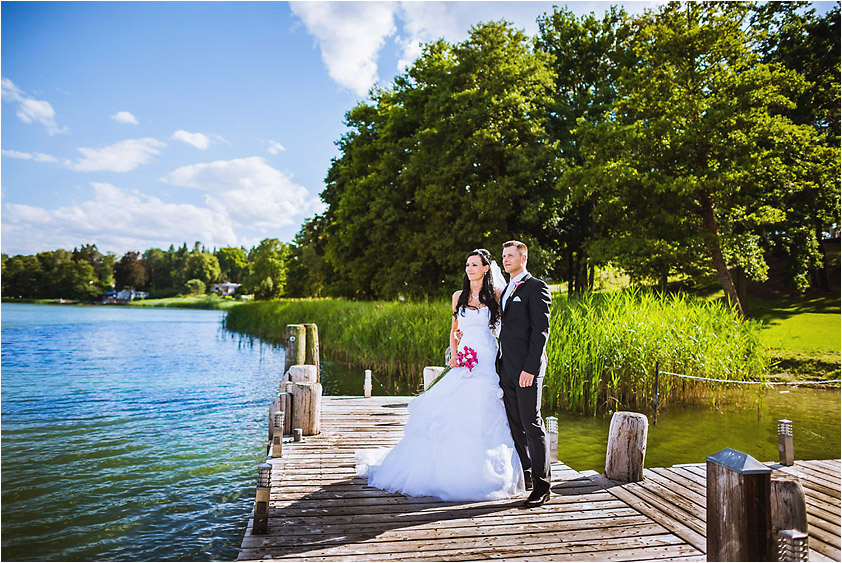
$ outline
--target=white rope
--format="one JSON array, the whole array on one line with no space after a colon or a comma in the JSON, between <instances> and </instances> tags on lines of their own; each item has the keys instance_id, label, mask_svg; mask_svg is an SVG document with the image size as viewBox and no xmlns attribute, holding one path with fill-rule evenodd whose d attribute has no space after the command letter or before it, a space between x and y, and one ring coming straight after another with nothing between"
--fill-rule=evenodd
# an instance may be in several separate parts
<instances>
[{"instance_id":1,"label":"white rope","mask_svg":"<svg viewBox=\"0 0 842 563\"><path fill-rule=\"evenodd\" d=\"M733 380L717 379L673 373L664 371L659 371L660 374L670 375L682 378L709 381L720 383L733 383L755 385L790 385L794 386L803 385L817 385L842 382L841 379L821 381L816 381L780 382L767 382L751 381Z\"/></svg>"}]
</instances>

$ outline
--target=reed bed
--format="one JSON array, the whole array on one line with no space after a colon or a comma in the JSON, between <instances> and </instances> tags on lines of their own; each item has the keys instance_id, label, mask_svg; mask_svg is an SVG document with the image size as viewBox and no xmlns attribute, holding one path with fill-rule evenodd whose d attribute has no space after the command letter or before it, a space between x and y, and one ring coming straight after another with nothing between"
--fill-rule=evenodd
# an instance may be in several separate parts
<instances>
[{"instance_id":1,"label":"reed bed","mask_svg":"<svg viewBox=\"0 0 842 563\"><path fill-rule=\"evenodd\" d=\"M558 293L553 298L550 340L547 347L549 363L545 381L544 406L554 410L592 414L624 408L640 408L650 405L654 394L655 363L660 362L660 370L715 379L762 380L769 371L759 338L759 322L740 320L735 313L718 302L707 302L681 294L663 296L634 289L602 294L586 294L570 299ZM319 326L322 357L403 380L411 388L420 388L423 366L443 364L450 323L448 300L413 302L361 302L338 299L291 299L243 304L229 310L224 321L225 328L272 344L283 345L286 324L313 322ZM682 380L669 376L660 376L660 404L665 405L672 401L716 401L724 384Z\"/></svg>"},{"instance_id":2,"label":"reed bed","mask_svg":"<svg viewBox=\"0 0 842 563\"><path fill-rule=\"evenodd\" d=\"M629 289L605 294L587 293L571 299L560 295L555 296L552 307L552 328L547 350L549 359L544 404L560 410L589 414L627 408L651 406L654 395L656 361L662 371L721 380L764 381L769 368L759 337L760 323L741 320L734 311L717 301L706 302L684 294L664 296L639 290ZM689 380L661 375L659 404L665 405L672 401L717 401L727 384Z\"/></svg>"},{"instance_id":3,"label":"reed bed","mask_svg":"<svg viewBox=\"0 0 842 563\"><path fill-rule=\"evenodd\" d=\"M280 345L284 343L286 324L316 323L319 329L320 353L326 360L343 362L356 367L373 370L377 373L402 379L414 389L421 385L424 365L442 365L450 328L450 305L448 301L392 302L367 302L336 299L286 299L277 301L248 303L232 308L223 320L226 329L259 338L265 342Z\"/></svg>"}]
</instances>

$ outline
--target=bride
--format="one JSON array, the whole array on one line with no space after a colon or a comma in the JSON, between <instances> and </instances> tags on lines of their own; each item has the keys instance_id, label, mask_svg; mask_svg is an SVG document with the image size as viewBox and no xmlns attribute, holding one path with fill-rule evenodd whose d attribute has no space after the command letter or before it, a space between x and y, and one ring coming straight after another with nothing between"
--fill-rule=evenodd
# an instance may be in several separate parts
<instances>
[{"instance_id":1,"label":"bride","mask_svg":"<svg viewBox=\"0 0 842 563\"><path fill-rule=\"evenodd\" d=\"M510 433L495 364L497 345L495 333L500 321L500 295L505 283L498 267L486 249L476 249L467 256L462 290L454 293L452 300L453 319L450 337L450 370L428 390L408 403L409 417L402 440L392 450L369 450L357 452L357 473L367 478L370 486L411 496L432 496L446 501L491 500L515 496L524 493L524 474ZM461 339L457 340L456 331L462 331Z\"/></svg>"}]
</instances>

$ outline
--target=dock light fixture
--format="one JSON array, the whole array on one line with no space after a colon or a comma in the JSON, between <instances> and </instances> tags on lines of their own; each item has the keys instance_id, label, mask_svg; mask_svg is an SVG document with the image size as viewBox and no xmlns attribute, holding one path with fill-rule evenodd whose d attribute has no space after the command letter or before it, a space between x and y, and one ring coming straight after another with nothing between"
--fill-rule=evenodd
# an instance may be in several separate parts
<instances>
[{"instance_id":1,"label":"dock light fixture","mask_svg":"<svg viewBox=\"0 0 842 563\"><path fill-rule=\"evenodd\" d=\"M284 417L285 413L282 411L275 411L273 418L273 432L272 451L271 453L273 458L278 458L282 457L283 445L284 423Z\"/></svg>"},{"instance_id":2,"label":"dock light fixture","mask_svg":"<svg viewBox=\"0 0 842 563\"><path fill-rule=\"evenodd\" d=\"M293 438L294 442L301 442L303 439L303 429L299 428L295 428L293 431Z\"/></svg>"},{"instance_id":3,"label":"dock light fixture","mask_svg":"<svg viewBox=\"0 0 842 563\"><path fill-rule=\"evenodd\" d=\"M778 561L809 561L808 538L808 534L793 529L791 530L779 530L777 535L778 545Z\"/></svg>"},{"instance_id":4,"label":"dock light fixture","mask_svg":"<svg viewBox=\"0 0 842 563\"><path fill-rule=\"evenodd\" d=\"M265 462L258 465L258 478L254 511L253 526L252 530L253 534L266 534L268 527L268 515L272 466L271 464Z\"/></svg>"},{"instance_id":5,"label":"dock light fixture","mask_svg":"<svg viewBox=\"0 0 842 563\"><path fill-rule=\"evenodd\" d=\"M550 417L546 417L547 437L549 448L550 463L558 462L558 421L557 417L548 416Z\"/></svg>"},{"instance_id":6,"label":"dock light fixture","mask_svg":"<svg viewBox=\"0 0 842 563\"><path fill-rule=\"evenodd\" d=\"M782 419L778 421L778 441L780 465L791 466L794 464L794 454L793 433L792 420Z\"/></svg>"}]
</instances>

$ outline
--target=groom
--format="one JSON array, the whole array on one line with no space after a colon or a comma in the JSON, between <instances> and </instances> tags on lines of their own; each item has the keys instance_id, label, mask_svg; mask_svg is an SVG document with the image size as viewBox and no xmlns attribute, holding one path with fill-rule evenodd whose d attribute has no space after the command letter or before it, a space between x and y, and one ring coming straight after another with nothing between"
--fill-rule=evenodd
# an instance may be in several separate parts
<instances>
[{"instance_id":1,"label":"groom","mask_svg":"<svg viewBox=\"0 0 842 563\"><path fill-rule=\"evenodd\" d=\"M522 505L528 508L537 507L546 502L550 495L550 466L546 433L540 411L542 386L547 364L546 346L549 333L551 296L547 284L526 272L527 246L519 241L508 241L503 246L502 260L504 268L511 278L502 295L502 326L499 338L500 350L496 360L505 407L515 446L523 467L527 490L532 487L532 492Z\"/></svg>"}]
</instances>

